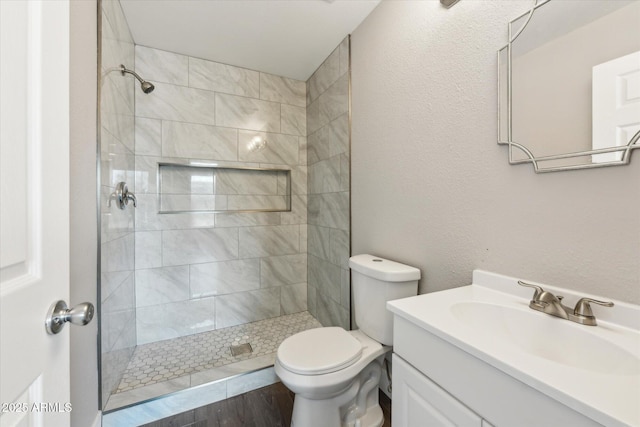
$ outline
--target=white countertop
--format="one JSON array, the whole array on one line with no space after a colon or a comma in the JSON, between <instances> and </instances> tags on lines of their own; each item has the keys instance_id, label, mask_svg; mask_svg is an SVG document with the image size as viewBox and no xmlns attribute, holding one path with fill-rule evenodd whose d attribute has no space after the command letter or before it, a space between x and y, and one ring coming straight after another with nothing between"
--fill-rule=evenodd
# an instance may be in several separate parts
<instances>
[{"instance_id":1,"label":"white countertop","mask_svg":"<svg viewBox=\"0 0 640 427\"><path fill-rule=\"evenodd\" d=\"M393 301L386 305L390 311L550 397L606 426L640 426L640 363L634 363L622 373L608 373L608 366L616 366L616 360L607 360L601 369L591 369L563 363L534 354L515 342L527 339L526 334L535 333L550 334L550 345L558 346L553 349L562 354L564 345L571 346L571 342L559 341L553 331L562 328L564 335L570 337L575 330L575 336L591 338L587 334L615 346L640 360L640 306L613 300L615 307L609 308L592 305L599 326L585 326L532 310L528 306L534 290L516 285L518 279L487 272L475 270L472 285ZM535 327L529 321L527 331L516 340L504 340L505 334L499 334L489 328L479 330L483 318L471 325L457 317L451 307L461 303L489 304L507 308L520 317L529 315ZM539 284L556 295L565 295L564 304L572 307L580 297L609 300L603 297L579 294L573 291Z\"/></svg>"}]
</instances>

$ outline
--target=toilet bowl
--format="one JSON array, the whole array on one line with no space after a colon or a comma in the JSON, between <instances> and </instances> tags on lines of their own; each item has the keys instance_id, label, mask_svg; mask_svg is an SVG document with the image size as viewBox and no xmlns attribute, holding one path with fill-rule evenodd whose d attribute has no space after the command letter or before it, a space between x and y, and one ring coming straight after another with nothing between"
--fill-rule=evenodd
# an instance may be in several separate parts
<instances>
[{"instance_id":1,"label":"toilet bowl","mask_svg":"<svg viewBox=\"0 0 640 427\"><path fill-rule=\"evenodd\" d=\"M383 421L382 412L378 404L377 390L381 372L382 360L391 347L382 345L359 331L349 331L336 327L329 327L309 330L292 336L293 342L284 341L279 349L275 364L275 372L285 385L296 394L292 419L292 426L324 427L333 426L352 425L368 411L372 422L359 424L363 426L381 426ZM311 349L323 349L327 353L315 358L314 363L300 363ZM293 347L304 342L314 342L311 346L305 345L297 348L306 350L294 354L288 353ZM331 356L328 355L330 349L335 350ZM348 348L340 347L346 343ZM330 356L323 360L321 356Z\"/></svg>"},{"instance_id":2,"label":"toilet bowl","mask_svg":"<svg viewBox=\"0 0 640 427\"><path fill-rule=\"evenodd\" d=\"M313 329L298 333L284 340L278 349L274 369L282 383L296 394L291 425L298 427L379 427L384 423L383 414L378 402L378 388L384 355L391 350L392 336L392 315L386 311L386 301L415 295L420 274L418 269L370 255L359 255L351 258L349 264L352 270L355 319L361 329L350 331L337 327L326 327Z\"/></svg>"}]
</instances>

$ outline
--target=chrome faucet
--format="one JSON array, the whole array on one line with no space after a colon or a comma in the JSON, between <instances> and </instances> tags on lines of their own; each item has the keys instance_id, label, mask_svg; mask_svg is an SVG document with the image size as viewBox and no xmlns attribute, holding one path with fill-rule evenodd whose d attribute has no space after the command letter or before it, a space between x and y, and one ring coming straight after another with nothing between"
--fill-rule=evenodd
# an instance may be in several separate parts
<instances>
[{"instance_id":1,"label":"chrome faucet","mask_svg":"<svg viewBox=\"0 0 640 427\"><path fill-rule=\"evenodd\" d=\"M529 304L530 308L547 314L585 325L593 326L597 325L596 319L589 304L593 303L608 307L614 307L613 302L605 302L587 298L581 298L573 309L562 304L563 296L556 296L539 286L519 281L519 285L526 287L534 288L535 290L533 297Z\"/></svg>"}]
</instances>

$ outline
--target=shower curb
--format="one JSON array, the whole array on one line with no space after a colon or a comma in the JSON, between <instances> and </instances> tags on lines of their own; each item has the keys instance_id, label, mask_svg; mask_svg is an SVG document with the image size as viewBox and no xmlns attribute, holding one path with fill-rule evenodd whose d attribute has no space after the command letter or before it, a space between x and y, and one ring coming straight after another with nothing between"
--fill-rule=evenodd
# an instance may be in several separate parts
<instances>
[{"instance_id":1,"label":"shower curb","mask_svg":"<svg viewBox=\"0 0 640 427\"><path fill-rule=\"evenodd\" d=\"M135 405L118 409L108 413L103 413L102 422L102 427L135 427L216 402L266 386L279 382L272 366L267 368L241 374L186 389L141 402Z\"/></svg>"}]
</instances>

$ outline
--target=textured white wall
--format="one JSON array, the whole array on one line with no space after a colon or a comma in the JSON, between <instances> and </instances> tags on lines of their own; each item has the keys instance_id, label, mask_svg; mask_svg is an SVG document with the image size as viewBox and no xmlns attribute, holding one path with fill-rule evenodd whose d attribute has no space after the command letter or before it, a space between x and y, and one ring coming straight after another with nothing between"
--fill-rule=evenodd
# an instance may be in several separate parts
<instances>
[{"instance_id":1,"label":"textured white wall","mask_svg":"<svg viewBox=\"0 0 640 427\"><path fill-rule=\"evenodd\" d=\"M352 35L352 234L354 254L368 252L417 266L423 271L419 292L424 293L470 284L472 270L478 268L640 304L640 153L636 152L630 166L535 175L530 165L509 166L506 147L496 145L496 50L506 43L508 21L528 9L534 1L493 1L463 0L447 11L436 1L383 1Z\"/></svg>"},{"instance_id":2,"label":"textured white wall","mask_svg":"<svg viewBox=\"0 0 640 427\"><path fill-rule=\"evenodd\" d=\"M96 192L96 156L97 28L97 5L95 0L71 1L70 31L71 35L70 46L70 200L70 304L74 305L86 301L97 304L97 231ZM71 326L70 330L71 338L71 402L73 406L71 426L91 426L98 415L97 325L99 321L95 318L89 325L83 327Z\"/></svg>"}]
</instances>

